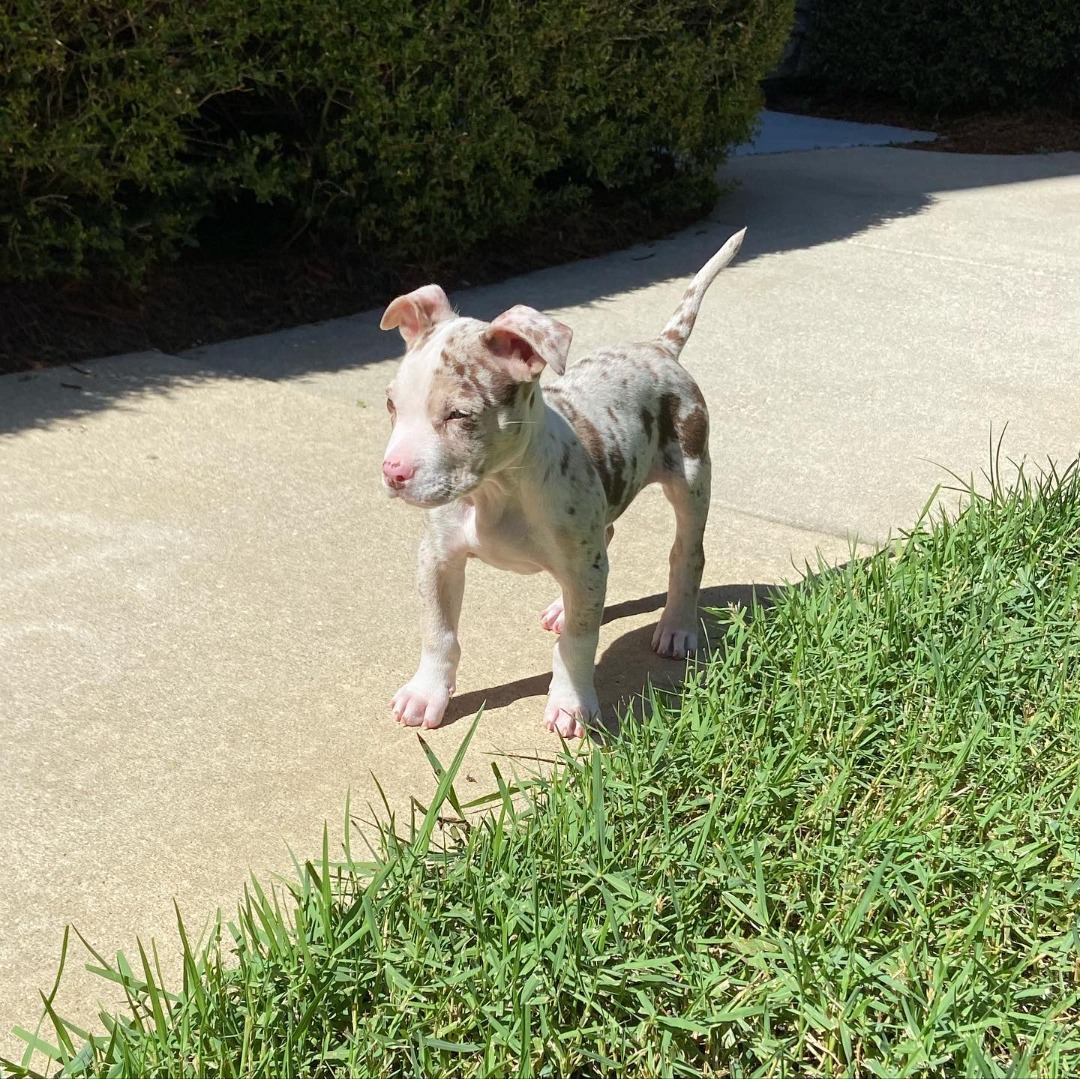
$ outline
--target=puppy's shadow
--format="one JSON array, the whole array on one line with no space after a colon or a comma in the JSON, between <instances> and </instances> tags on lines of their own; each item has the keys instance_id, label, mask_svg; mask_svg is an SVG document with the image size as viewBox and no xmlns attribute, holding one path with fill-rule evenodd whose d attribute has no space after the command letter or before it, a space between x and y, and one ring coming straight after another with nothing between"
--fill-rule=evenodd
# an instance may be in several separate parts
<instances>
[{"instance_id":1,"label":"puppy's shadow","mask_svg":"<svg viewBox=\"0 0 1080 1079\"><path fill-rule=\"evenodd\" d=\"M680 685L686 670L686 661L663 658L652 651L651 643L656 622L652 622L621 635L607 647L599 658L595 674L595 684L601 707L602 724L611 729L620 705L631 704L650 683L658 688L673 689ZM489 688L471 691L451 700L442 726L473 715L483 706L489 711L500 709L522 699L536 697L542 700L547 694L551 674L549 670ZM751 607L755 598L759 607L770 607L772 599L785 586L773 585L734 584L709 586L700 591L699 610L707 640L711 642L719 636L722 626L712 614L702 608ZM663 609L666 592L607 606L603 619L603 624Z\"/></svg>"}]
</instances>

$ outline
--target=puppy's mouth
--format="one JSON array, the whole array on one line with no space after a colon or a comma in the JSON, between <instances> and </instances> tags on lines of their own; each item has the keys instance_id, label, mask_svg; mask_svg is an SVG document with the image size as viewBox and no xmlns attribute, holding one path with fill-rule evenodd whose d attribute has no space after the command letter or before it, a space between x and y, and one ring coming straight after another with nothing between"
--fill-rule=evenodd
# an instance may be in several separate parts
<instances>
[{"instance_id":1,"label":"puppy's mouth","mask_svg":"<svg viewBox=\"0 0 1080 1079\"><path fill-rule=\"evenodd\" d=\"M392 487L383 480L383 489L390 498L398 498L410 506L423 509L432 509L449 504L469 493L478 483L471 483L457 487L442 487L438 490L420 492L412 490L410 484L400 488Z\"/></svg>"},{"instance_id":2,"label":"puppy's mouth","mask_svg":"<svg viewBox=\"0 0 1080 1079\"><path fill-rule=\"evenodd\" d=\"M451 493L446 495L429 497L418 497L406 490L395 492L406 504L419 508L426 509L436 508L454 501L459 496Z\"/></svg>"}]
</instances>

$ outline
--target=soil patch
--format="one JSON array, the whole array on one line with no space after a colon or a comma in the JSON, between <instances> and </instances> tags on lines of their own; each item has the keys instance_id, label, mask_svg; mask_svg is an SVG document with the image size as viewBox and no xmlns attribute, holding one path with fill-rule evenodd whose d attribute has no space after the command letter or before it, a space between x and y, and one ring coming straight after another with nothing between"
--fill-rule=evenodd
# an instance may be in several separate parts
<instances>
[{"instance_id":1,"label":"soil patch","mask_svg":"<svg viewBox=\"0 0 1080 1079\"><path fill-rule=\"evenodd\" d=\"M1035 109L997 113L983 112L965 115L945 116L930 114L899 104L870 99L844 97L823 92L794 90L785 88L766 88L767 107L776 111L856 122L880 124L936 132L941 138L934 142L915 142L904 144L905 148L927 151L978 154L1032 154L1080 150L1080 117L1047 109Z\"/></svg>"}]
</instances>

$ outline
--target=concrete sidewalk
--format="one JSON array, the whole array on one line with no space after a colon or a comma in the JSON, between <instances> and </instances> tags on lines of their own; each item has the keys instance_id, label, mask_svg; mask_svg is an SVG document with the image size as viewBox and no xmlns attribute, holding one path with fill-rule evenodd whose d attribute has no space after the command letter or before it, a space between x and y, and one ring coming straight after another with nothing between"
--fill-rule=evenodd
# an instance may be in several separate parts
<instances>
[{"instance_id":1,"label":"concrete sidewalk","mask_svg":"<svg viewBox=\"0 0 1080 1079\"><path fill-rule=\"evenodd\" d=\"M399 345L373 313L170 357L151 353L0 379L0 715L4 785L0 814L6 887L0 895L0 1053L19 1051L8 1030L37 1019L36 990L51 985L64 924L72 921L105 954L151 936L173 940L173 896L196 928L216 906L233 907L250 868L263 878L318 848L324 819L337 836L347 791L361 816L380 779L400 813L434 787L416 736L390 721L388 698L414 668L420 641L412 571L422 515L382 497L377 477L387 426L382 400ZM667 241L452 296L461 311L487 318L519 301L549 310L576 330L573 357L602 342L655 335L677 303L687 280L738 226L750 226L741 257L713 286L684 357L712 407L715 472L705 585L710 605L744 598L751 583L794 579L818 551L834 562L912 523L946 466L964 475L987 466L990 435L1007 427L1006 453L1070 461L1080 445L1080 154L985 158L874 147L732 158L722 176L737 183L707 222ZM451 757L478 706L488 706L466 767L466 790L483 789L498 749L534 759L555 748L540 725L552 640L536 624L553 584L470 566L462 631L465 651L453 721L427 739L443 761ZM662 602L672 518L659 491L647 490L618 526L599 670L599 693L609 707L639 691L647 675L673 681L681 668L649 653L649 636ZM74 969L58 1004L85 1022L104 986Z\"/></svg>"}]
</instances>

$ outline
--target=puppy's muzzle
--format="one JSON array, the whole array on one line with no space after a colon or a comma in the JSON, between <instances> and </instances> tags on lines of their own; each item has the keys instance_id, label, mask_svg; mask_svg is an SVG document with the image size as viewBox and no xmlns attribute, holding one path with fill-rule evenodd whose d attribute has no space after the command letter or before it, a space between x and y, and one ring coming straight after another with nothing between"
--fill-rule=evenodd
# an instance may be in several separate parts
<instances>
[{"instance_id":1,"label":"puppy's muzzle","mask_svg":"<svg viewBox=\"0 0 1080 1079\"><path fill-rule=\"evenodd\" d=\"M382 464L383 479L391 490L401 491L417 472L414 464L408 464L392 458L385 458Z\"/></svg>"}]
</instances>

